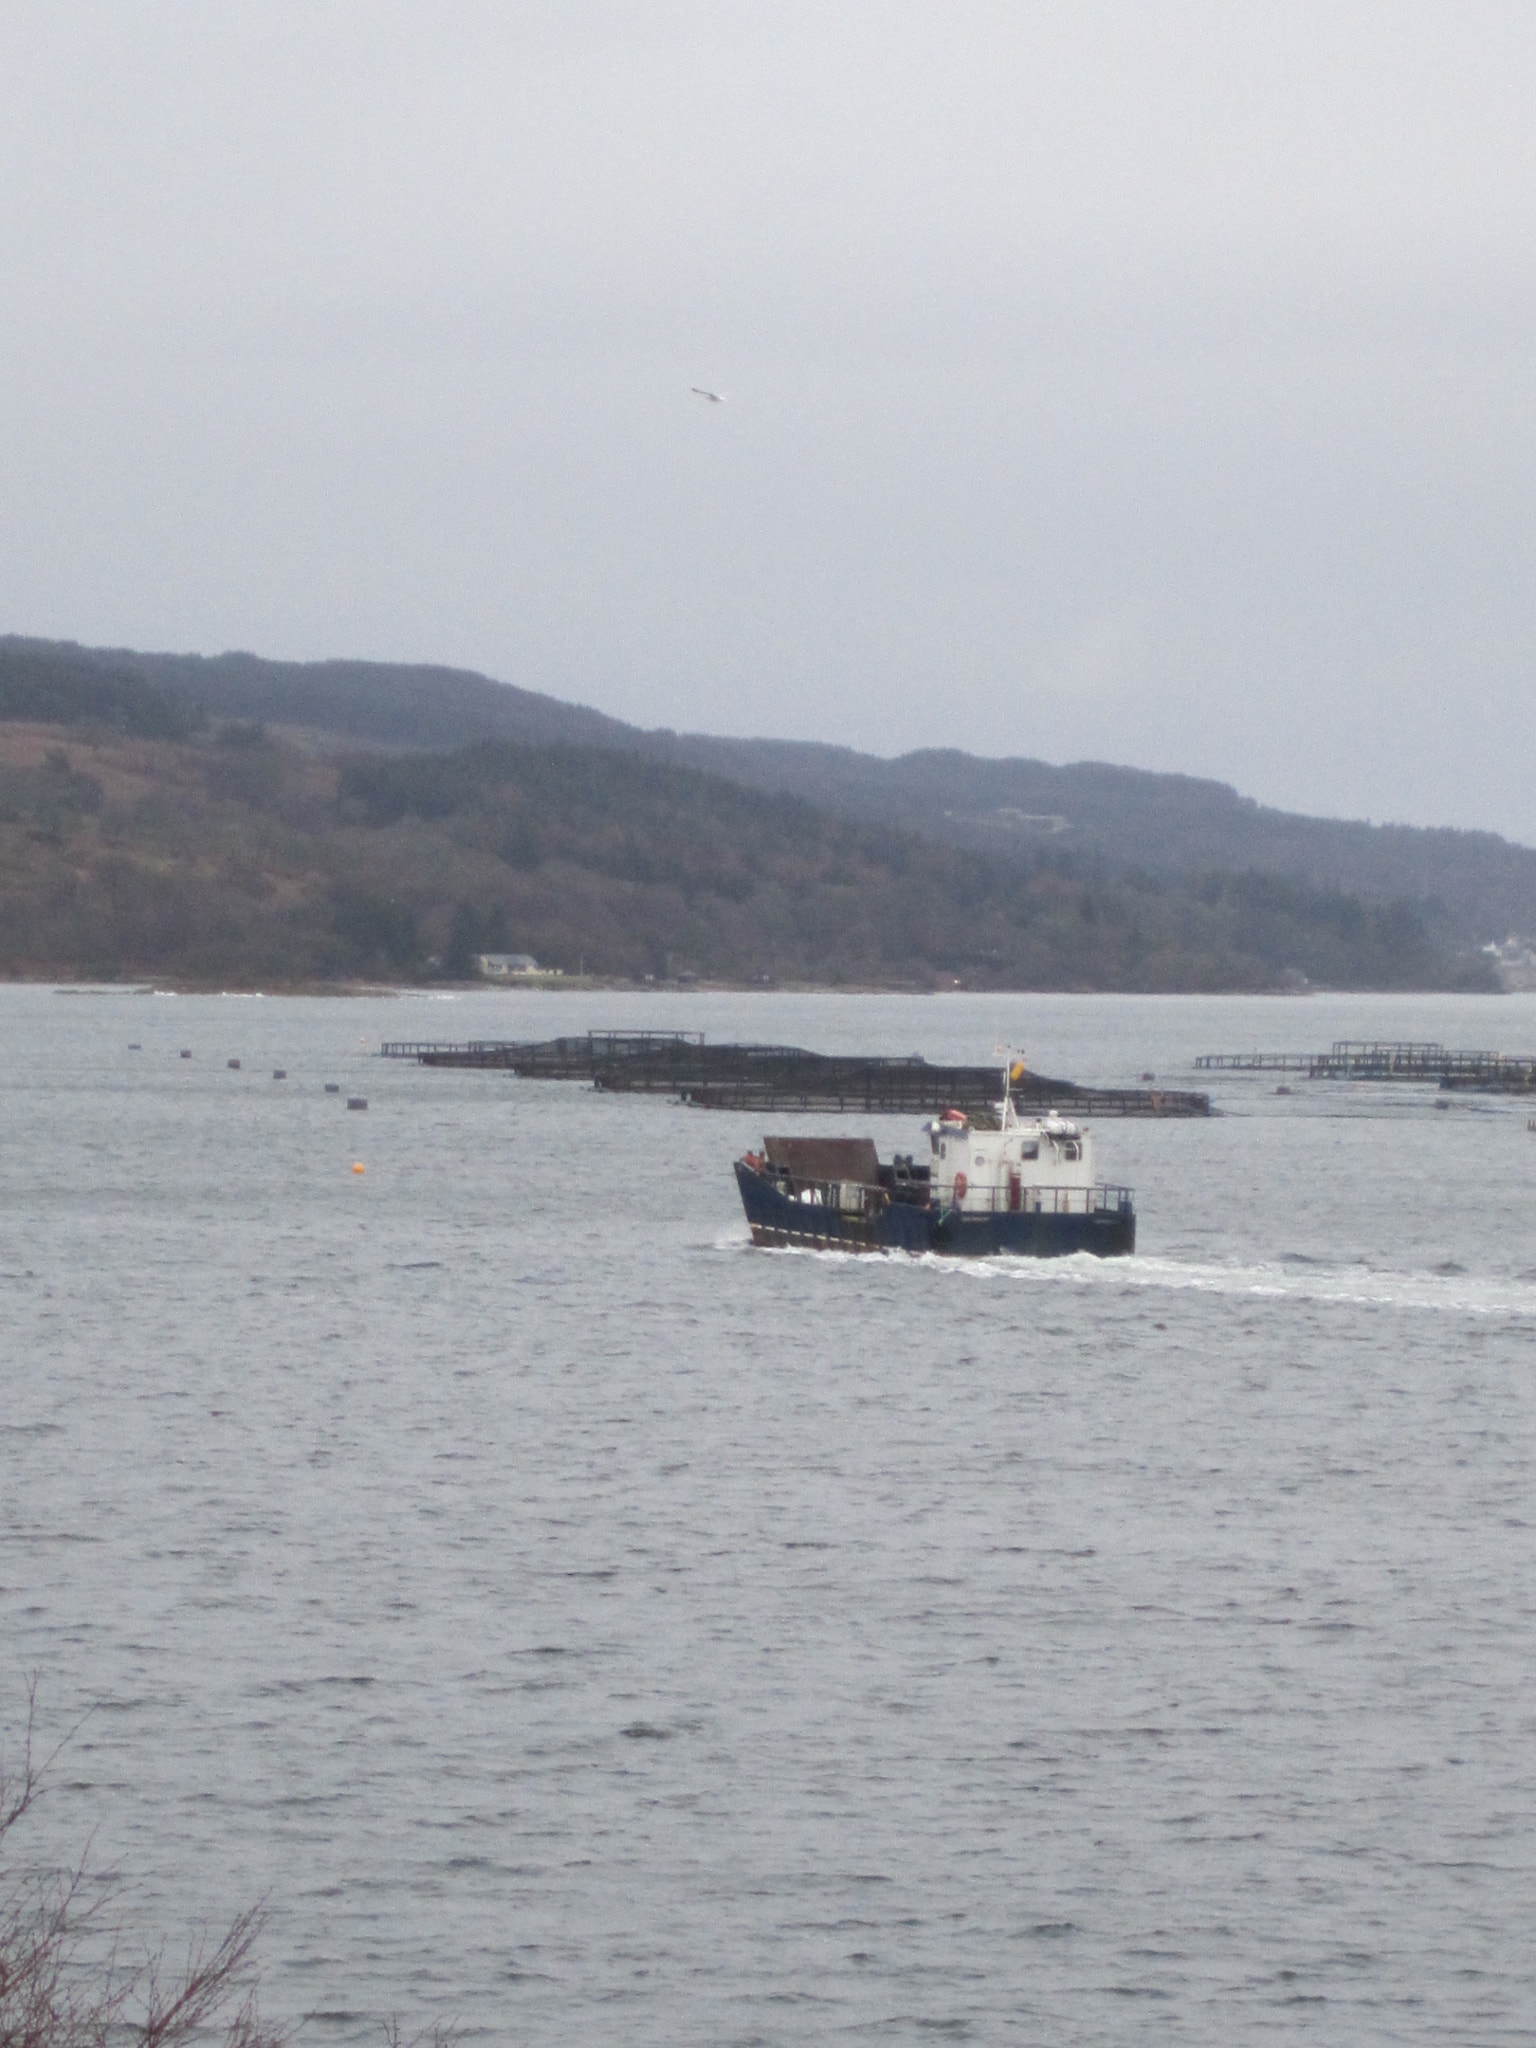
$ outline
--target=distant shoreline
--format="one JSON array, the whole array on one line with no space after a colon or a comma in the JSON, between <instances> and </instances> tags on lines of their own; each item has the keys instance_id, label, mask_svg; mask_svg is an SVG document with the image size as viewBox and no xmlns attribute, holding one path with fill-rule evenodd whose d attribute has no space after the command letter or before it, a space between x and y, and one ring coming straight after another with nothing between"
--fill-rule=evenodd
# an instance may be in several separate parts
<instances>
[{"instance_id":1,"label":"distant shoreline","mask_svg":"<svg viewBox=\"0 0 1536 2048\"><path fill-rule=\"evenodd\" d=\"M731 982L702 979L686 983L584 977L542 978L515 985L480 982L429 984L351 982L280 984L248 988L155 981L75 982L52 976L24 977L0 977L0 987L35 988L63 996L196 997L438 1000L469 996L622 994L646 997L709 995L942 997L948 995L996 997L1073 996L1100 1000L1214 998L1232 996L1287 1001L1317 997L1375 997L1420 998L1450 995L1498 998L1513 992L1505 989L1448 990L1436 988L1306 986L1266 988L1099 989L1084 987L1009 987L961 984L947 989L888 983Z\"/></svg>"}]
</instances>

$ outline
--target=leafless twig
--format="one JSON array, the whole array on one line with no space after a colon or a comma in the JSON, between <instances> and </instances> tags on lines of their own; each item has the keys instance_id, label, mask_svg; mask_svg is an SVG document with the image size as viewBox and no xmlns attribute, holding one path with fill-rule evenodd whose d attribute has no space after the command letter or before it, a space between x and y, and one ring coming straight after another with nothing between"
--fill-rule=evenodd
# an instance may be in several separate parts
<instances>
[{"instance_id":1,"label":"leafless twig","mask_svg":"<svg viewBox=\"0 0 1536 2048\"><path fill-rule=\"evenodd\" d=\"M120 1971L113 1951L103 1962L86 1963L80 1946L95 1909L80 1904L86 1869L83 1862L61 1878L14 1876L6 1867L12 1833L35 1803L41 1781L62 1744L38 1767L34 1753L36 1683L29 1687L27 1727L19 1773L0 1772L0 2048L107 2048L108 2042L132 2041L142 2048L178 2048L197 2039L226 2048L281 2048L285 2032L263 2024L257 2014L250 1965L261 1920L259 1909L240 1915L219 1941L195 1940L182 1970L166 1977L161 1954L135 1970Z\"/></svg>"}]
</instances>

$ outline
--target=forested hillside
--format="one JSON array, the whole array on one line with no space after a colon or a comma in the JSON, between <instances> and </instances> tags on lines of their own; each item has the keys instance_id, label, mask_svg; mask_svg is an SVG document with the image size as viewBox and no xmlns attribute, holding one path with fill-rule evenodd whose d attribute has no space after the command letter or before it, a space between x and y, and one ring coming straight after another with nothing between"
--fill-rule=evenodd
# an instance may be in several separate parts
<instances>
[{"instance_id":1,"label":"forested hillside","mask_svg":"<svg viewBox=\"0 0 1536 2048\"><path fill-rule=\"evenodd\" d=\"M1489 986L1487 966L1437 947L1414 913L1246 874L1177 884L1038 848L1013 867L893 829L834 818L797 800L613 749L484 742L450 752L320 755L257 726L216 720L172 738L144 731L161 699L127 695L110 718L0 720L0 973L59 977L172 979L189 984L295 986L362 978L414 981L465 977L478 950L523 950L567 971L631 978L691 973L730 981L1064 989L1263 988L1309 981L1371 987Z\"/></svg>"},{"instance_id":2,"label":"forested hillside","mask_svg":"<svg viewBox=\"0 0 1536 2048\"><path fill-rule=\"evenodd\" d=\"M1456 953L1517 932L1536 937L1536 851L1487 833L1388 826L1314 818L1268 809L1215 781L1086 763L1060 767L1026 759L988 760L953 751L929 751L890 760L827 745L642 731L587 708L462 671L436 667L354 662L282 663L236 653L211 658L83 648L66 643L0 637L0 714L110 723L116 730L155 731L204 719L255 721L307 734L311 744L446 749L483 739L596 747L640 755L803 800L841 818L903 829L1028 874L1042 848L1182 881L1248 871L1385 906L1406 901L1440 948Z\"/></svg>"}]
</instances>

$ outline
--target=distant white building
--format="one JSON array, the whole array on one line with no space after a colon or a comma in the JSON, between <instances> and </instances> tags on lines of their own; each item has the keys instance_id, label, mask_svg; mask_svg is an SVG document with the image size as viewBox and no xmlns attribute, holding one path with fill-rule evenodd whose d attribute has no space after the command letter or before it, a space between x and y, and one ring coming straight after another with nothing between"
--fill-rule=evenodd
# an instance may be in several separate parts
<instances>
[{"instance_id":1,"label":"distant white building","mask_svg":"<svg viewBox=\"0 0 1536 2048\"><path fill-rule=\"evenodd\" d=\"M1536 989L1536 947L1528 940L1512 933L1503 943L1489 943L1482 948L1483 953L1491 959L1506 990L1525 991Z\"/></svg>"},{"instance_id":2,"label":"distant white building","mask_svg":"<svg viewBox=\"0 0 1536 2048\"><path fill-rule=\"evenodd\" d=\"M476 966L481 977L490 980L505 980L539 972L538 963L533 956L522 953L483 953L476 956Z\"/></svg>"}]
</instances>

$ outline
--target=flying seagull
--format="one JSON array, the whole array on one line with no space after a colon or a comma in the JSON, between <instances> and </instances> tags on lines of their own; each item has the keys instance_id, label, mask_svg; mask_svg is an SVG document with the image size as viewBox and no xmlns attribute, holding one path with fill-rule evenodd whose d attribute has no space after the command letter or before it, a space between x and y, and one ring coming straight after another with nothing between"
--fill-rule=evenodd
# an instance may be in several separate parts
<instances>
[{"instance_id":1,"label":"flying seagull","mask_svg":"<svg viewBox=\"0 0 1536 2048\"><path fill-rule=\"evenodd\" d=\"M693 393L714 404L722 404L726 402L724 395L704 387L695 386L690 388Z\"/></svg>"}]
</instances>

